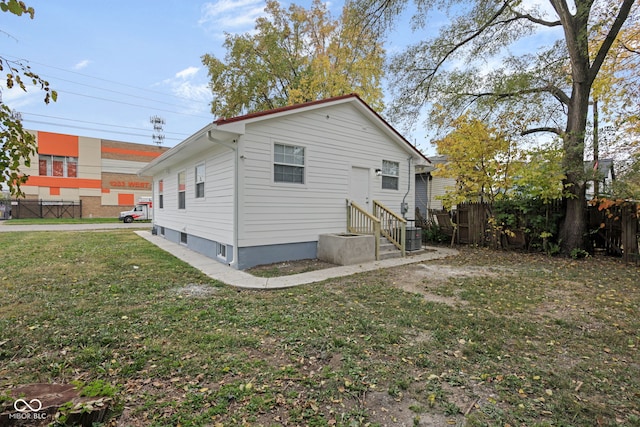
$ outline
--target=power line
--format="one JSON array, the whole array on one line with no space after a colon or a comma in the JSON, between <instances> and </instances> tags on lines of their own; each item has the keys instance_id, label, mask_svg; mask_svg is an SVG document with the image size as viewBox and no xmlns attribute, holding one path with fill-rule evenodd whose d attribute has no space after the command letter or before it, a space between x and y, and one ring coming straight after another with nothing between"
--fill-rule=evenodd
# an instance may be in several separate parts
<instances>
[{"instance_id":1,"label":"power line","mask_svg":"<svg viewBox=\"0 0 640 427\"><path fill-rule=\"evenodd\" d=\"M180 112L164 109L160 109L148 106L136 104L110 99L104 98L72 92L64 90L58 90L57 93L64 93L77 96L106 101L123 105L147 109L151 109L155 111L161 111L170 113L200 118L207 119L211 120L211 117L206 117L188 113Z\"/></svg>"},{"instance_id":2,"label":"power line","mask_svg":"<svg viewBox=\"0 0 640 427\"><path fill-rule=\"evenodd\" d=\"M63 89L56 89L59 94L82 97L116 104L120 106L128 106L156 112L161 112L202 119L212 122L213 115L207 116L186 112L183 106L147 97L135 95L132 90L128 93L98 86L84 83L55 76L47 76L49 80L54 79L83 87L104 91L120 97L132 97L138 101L149 102L150 105L143 105L139 103L121 101L117 99L85 94ZM66 121L90 125L85 126L36 120L27 118L23 121L30 123L55 126L59 128L79 129L124 135L135 137L149 138L149 136L134 132L107 130L98 128L104 126L126 130L147 132L147 129L98 123L90 121L43 115L31 113L24 114L49 119ZM199 103L196 99L139 87L89 75L11 55L0 54L0 57L14 58L16 62L22 63L26 66L36 65L53 69L79 76L104 82L112 86L125 87L144 92L160 95L164 98L168 97L192 103ZM166 132L179 137L166 138L167 141L180 141L187 137L188 133ZM176 109L157 108L158 104L174 107Z\"/></svg>"},{"instance_id":3,"label":"power line","mask_svg":"<svg viewBox=\"0 0 640 427\"><path fill-rule=\"evenodd\" d=\"M157 94L165 97L169 96L178 99L191 102L199 102L195 99L186 97L139 87L123 83L97 77L38 62L10 55L5 55L0 53L0 57L9 57L13 58L18 62L23 62L29 64L35 64L42 66L59 70L67 73L74 74L120 86L127 87L146 92ZM164 109L160 109L153 107L94 96L86 95L58 88L57 92L84 97L141 108L149 109L187 116L211 120L212 116L207 117L200 115L183 112ZM125 96L152 102L155 104L162 104L175 107L182 107L179 105L170 103L150 98L135 96L130 93L116 91L112 89L104 88L58 77L52 76L51 77L73 84Z\"/></svg>"},{"instance_id":4,"label":"power line","mask_svg":"<svg viewBox=\"0 0 640 427\"><path fill-rule=\"evenodd\" d=\"M120 95L123 95L129 97L134 96L130 93L116 91L112 89L108 89L82 83L54 76L40 75L43 77L47 77L50 79L55 79L73 84L103 91ZM156 103L177 107L180 106L179 105L166 102L150 98L135 96L138 99L150 101ZM181 98L182 99L194 102L198 100L195 99ZM57 91L60 92L60 90Z\"/></svg>"},{"instance_id":5,"label":"power line","mask_svg":"<svg viewBox=\"0 0 640 427\"><path fill-rule=\"evenodd\" d=\"M105 126L117 128L134 130L139 131L150 131L151 129L132 127L102 123L73 119L66 118L39 114L26 112L21 112L22 115L41 117L51 119L62 120L80 123L93 124L91 125ZM166 133L180 136L185 137L190 136L186 133L172 132L164 132ZM26 119L23 121L31 121L33 120ZM60 126L65 126L64 124Z\"/></svg>"},{"instance_id":6,"label":"power line","mask_svg":"<svg viewBox=\"0 0 640 427\"><path fill-rule=\"evenodd\" d=\"M22 58L17 57L12 55L7 55L0 53L0 57L8 57L15 58L16 61L35 64L49 68L55 69L72 74L76 74L77 75L118 85L135 89L149 92L165 96L169 96L184 100L193 101L193 99L169 93L167 93L139 87L119 82L89 75L50 65Z\"/></svg>"},{"instance_id":7,"label":"power line","mask_svg":"<svg viewBox=\"0 0 640 427\"><path fill-rule=\"evenodd\" d=\"M127 132L100 129L81 126L71 125L66 124L62 125L57 123L47 122L27 119L23 119L24 122L40 124L51 125L67 128L81 129L85 130L89 130L103 132L107 132L115 134L119 134L124 135L140 137L149 138L149 134L138 134ZM181 138L165 138L165 140L180 141L184 140Z\"/></svg>"}]
</instances>

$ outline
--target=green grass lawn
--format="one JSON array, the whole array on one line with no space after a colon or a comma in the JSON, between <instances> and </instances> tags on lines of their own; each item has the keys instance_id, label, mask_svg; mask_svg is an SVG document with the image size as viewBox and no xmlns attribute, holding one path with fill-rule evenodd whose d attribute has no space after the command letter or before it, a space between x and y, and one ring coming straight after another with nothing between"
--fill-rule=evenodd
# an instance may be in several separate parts
<instances>
[{"instance_id":1,"label":"green grass lawn","mask_svg":"<svg viewBox=\"0 0 640 427\"><path fill-rule=\"evenodd\" d=\"M329 426L390 425L408 419L412 425L521 426L640 426L640 269L609 259L575 260L465 248L454 258L365 273L285 290L259 291L240 290L218 283L129 231L99 232L1 233L2 265L0 272L0 404L13 405L7 390L28 383L104 382L115 388L115 418L120 426L191 426L290 425ZM404 291L410 284L416 292Z\"/></svg>"}]
</instances>

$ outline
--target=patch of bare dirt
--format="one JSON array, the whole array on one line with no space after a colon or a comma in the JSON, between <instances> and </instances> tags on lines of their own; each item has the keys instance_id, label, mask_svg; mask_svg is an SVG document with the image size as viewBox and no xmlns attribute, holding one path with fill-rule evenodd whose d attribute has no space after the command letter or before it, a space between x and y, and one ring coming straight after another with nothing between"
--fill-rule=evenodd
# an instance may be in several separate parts
<instances>
[{"instance_id":1,"label":"patch of bare dirt","mask_svg":"<svg viewBox=\"0 0 640 427\"><path fill-rule=\"evenodd\" d=\"M255 276L264 277L273 277L290 275L323 269L337 267L338 265L316 259L306 259L302 260L281 262L256 266L245 271Z\"/></svg>"},{"instance_id":2,"label":"patch of bare dirt","mask_svg":"<svg viewBox=\"0 0 640 427\"><path fill-rule=\"evenodd\" d=\"M497 276L505 271L492 267L470 266L454 266L442 264L433 264L421 263L419 264L412 264L401 267L397 267L389 270L394 285L405 291L420 294L428 301L446 304L450 306L465 305L466 301L461 300L454 296L445 296L437 294L437 288L442 284L447 282L451 278L486 277L490 277Z\"/></svg>"},{"instance_id":3,"label":"patch of bare dirt","mask_svg":"<svg viewBox=\"0 0 640 427\"><path fill-rule=\"evenodd\" d=\"M174 292L183 297L200 298L205 298L215 293L216 289L210 285L190 283L182 287L174 289Z\"/></svg>"}]
</instances>

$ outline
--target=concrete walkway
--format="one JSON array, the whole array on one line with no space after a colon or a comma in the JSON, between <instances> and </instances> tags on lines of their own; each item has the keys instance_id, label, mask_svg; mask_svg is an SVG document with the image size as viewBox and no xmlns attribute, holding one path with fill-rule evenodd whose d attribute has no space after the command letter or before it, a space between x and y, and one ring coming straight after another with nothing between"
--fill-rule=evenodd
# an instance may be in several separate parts
<instances>
[{"instance_id":1,"label":"concrete walkway","mask_svg":"<svg viewBox=\"0 0 640 427\"><path fill-rule=\"evenodd\" d=\"M342 266L318 270L292 275L269 278L257 277L243 271L237 270L178 244L156 235L152 235L150 231L135 231L139 235L160 248L200 270L209 277L235 287L254 289L276 289L290 287L322 281L333 278L352 275L357 273L421 262L431 260L440 259L455 255L459 252L453 249L437 247L424 247L427 251L401 258L390 259L346 266Z\"/></svg>"}]
</instances>

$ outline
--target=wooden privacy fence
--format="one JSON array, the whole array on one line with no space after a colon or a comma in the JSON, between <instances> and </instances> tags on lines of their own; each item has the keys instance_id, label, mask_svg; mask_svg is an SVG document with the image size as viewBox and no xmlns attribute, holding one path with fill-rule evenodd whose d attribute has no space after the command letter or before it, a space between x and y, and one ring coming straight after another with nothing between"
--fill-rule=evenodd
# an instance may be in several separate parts
<instances>
[{"instance_id":1,"label":"wooden privacy fence","mask_svg":"<svg viewBox=\"0 0 640 427\"><path fill-rule=\"evenodd\" d=\"M454 217L453 222L457 224L457 241L462 244L477 245L485 245L486 233L488 228L489 206L483 203L463 203L458 206Z\"/></svg>"},{"instance_id":2,"label":"wooden privacy fence","mask_svg":"<svg viewBox=\"0 0 640 427\"><path fill-rule=\"evenodd\" d=\"M608 255L620 256L627 262L640 262L640 256L639 250L640 244L640 206L636 203L628 202L610 203L604 209L602 205L586 207L585 215L588 215L589 234L591 245L591 250L604 249ZM489 220L492 215L490 205L481 203L461 203L452 212L442 211L430 211L430 215L437 220L442 232L452 236L452 243L475 245L497 244L496 239L500 236L493 236ZM527 248L526 242L527 238L524 231L515 229L504 239L503 247L520 248ZM557 203L549 208L553 211L560 209L560 205Z\"/></svg>"},{"instance_id":3,"label":"wooden privacy fence","mask_svg":"<svg viewBox=\"0 0 640 427\"><path fill-rule=\"evenodd\" d=\"M12 218L20 219L31 218L82 218L82 201L56 201L30 200L18 199L12 206Z\"/></svg>"},{"instance_id":4,"label":"wooden privacy fence","mask_svg":"<svg viewBox=\"0 0 640 427\"><path fill-rule=\"evenodd\" d=\"M616 202L604 200L603 202L588 207L588 222L590 230L590 242L593 250L603 250L609 255L620 256L627 262L636 262L640 259L639 248L640 233L639 216L639 207L636 203L626 202Z\"/></svg>"}]
</instances>

